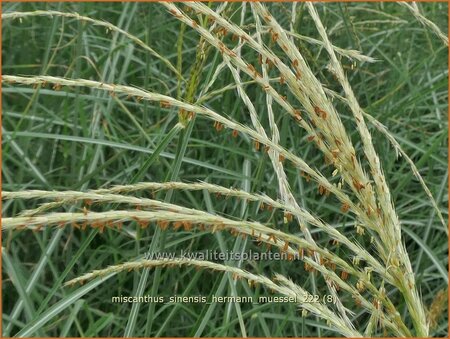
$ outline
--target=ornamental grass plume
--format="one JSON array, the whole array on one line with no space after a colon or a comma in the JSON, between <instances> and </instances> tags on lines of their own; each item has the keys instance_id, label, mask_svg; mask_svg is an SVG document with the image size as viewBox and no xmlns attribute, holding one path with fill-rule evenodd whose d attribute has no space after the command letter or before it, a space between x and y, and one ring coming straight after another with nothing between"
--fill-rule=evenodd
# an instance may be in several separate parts
<instances>
[{"instance_id":1,"label":"ornamental grass plume","mask_svg":"<svg viewBox=\"0 0 450 339\"><path fill-rule=\"evenodd\" d=\"M94 188L56 185L43 188L32 184L2 191L2 199L7 211L2 218L2 236L14 240L30 231L71 233L64 246L86 246L77 238L83 236L82 231L107 239L117 238L138 243L148 236L152 241L145 256L139 244L138 251L126 259L114 249L114 263L103 268L88 264L89 273L66 271L55 288L76 299L116 275L122 284L129 275L135 276L133 293L141 296L149 284L153 294L160 287L149 282L149 276L159 283L162 271L190 272L190 268L228 276L231 290L235 293L237 288L256 294L274 293L294 298L300 320L315 319L306 325L323 327L338 335L349 337L376 336L429 337L431 328L436 328L443 301L442 291L428 309L424 304L417 274L417 266L406 244L404 227L398 213L390 176L393 170L385 166L371 130L376 129L390 144L394 154L402 156L425 192L430 206L445 229L446 223L439 206L419 169L419 163L402 148L398 139L383 123L364 110L367 103L361 99L343 61L376 64L379 60L358 50L339 47L332 29L325 26L328 18L321 10L329 4L293 3L288 15L288 26L276 4L253 2L236 5L231 3L210 4L196 2L150 4L164 11L162 15L180 28L176 44L177 58L157 51L148 41L120 24L60 10L8 11L2 14L2 21L13 29L18 21L63 19L64 26L74 22L88 31L102 27L114 42L121 37L167 71L171 80L165 91L149 86L100 76L74 77L49 69L39 74L27 75L22 72L1 75L4 89L33 87L36 93L43 90L54 95L81 93L89 100L96 95L121 107L145 135L147 127L139 124L133 110L143 106L150 115L156 110L165 114L158 128L172 126L156 145L147 134L147 145L154 145L151 154L132 179L121 184L112 179ZM186 157L191 135L200 124L213 131L212 138L227 136L226 152L251 144L251 152L243 151L245 169L250 158L263 159L256 175L248 170L243 187L228 187L205 176L200 178L188 171L185 178L179 173L183 162L196 166L203 162ZM236 239L235 248L245 249L254 244L261 251L276 251L287 255L288 261L282 264L270 263L270 270L263 269L253 262L215 262L184 258L148 259L148 254L169 246L193 247L207 245L199 239L216 235L217 246L223 248L224 239ZM10 317L5 333L10 334L24 306L31 324L23 326L17 336L38 335L58 307L72 304L62 302L36 318L29 300L25 300ZM179 141L169 177L164 180L146 180L145 174L177 135ZM448 38L415 4L401 3L398 10L407 10L444 45L448 46ZM123 335L132 337L136 332L140 306L134 304ZM112 134L110 124L120 117L106 115L103 121L103 138L128 129L119 122ZM315 37L294 30L300 12L315 29ZM254 191L248 183L253 174L274 183L274 192L262 185ZM235 304L241 336L246 336L249 329L239 306ZM215 101L232 94L241 111L224 104L221 110ZM13 281L18 279L9 258L10 247L4 245L2 252ZM326 76L311 53L312 48L322 51L317 58L327 63ZM186 71L184 53L196 54ZM322 204L332 211L332 217L321 217ZM199 39L193 52L185 47L193 39ZM210 146L218 152L222 149L211 139ZM149 320L154 314L154 305L149 307ZM329 86L323 81L329 74L332 79ZM19 285L20 295L30 292ZM223 159L224 169L229 159Z\"/></svg>"}]
</instances>

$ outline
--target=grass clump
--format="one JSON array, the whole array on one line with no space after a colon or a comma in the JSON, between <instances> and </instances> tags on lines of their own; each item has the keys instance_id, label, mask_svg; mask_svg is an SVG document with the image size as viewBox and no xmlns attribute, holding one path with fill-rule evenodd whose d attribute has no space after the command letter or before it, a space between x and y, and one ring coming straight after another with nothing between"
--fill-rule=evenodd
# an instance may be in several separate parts
<instances>
[{"instance_id":1,"label":"grass clump","mask_svg":"<svg viewBox=\"0 0 450 339\"><path fill-rule=\"evenodd\" d=\"M447 18L440 15L447 4L322 4L161 2L114 4L9 4L3 5L3 132L5 140L3 166L3 234L4 287L12 290L4 302L4 335L29 336L324 336L445 336L448 318L441 317L447 288L446 194L447 76ZM260 296L272 293L294 298L295 303L132 304L128 307L111 303L113 296ZM156 255L176 251L275 252L286 255L283 261L235 260L212 261ZM412 12L417 21L405 21Z\"/></svg>"}]
</instances>

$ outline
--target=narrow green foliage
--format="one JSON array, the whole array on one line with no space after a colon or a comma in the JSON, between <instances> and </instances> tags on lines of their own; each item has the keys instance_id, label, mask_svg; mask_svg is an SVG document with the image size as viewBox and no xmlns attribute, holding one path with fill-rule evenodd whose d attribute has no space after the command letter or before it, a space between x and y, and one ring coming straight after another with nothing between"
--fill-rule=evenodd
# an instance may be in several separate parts
<instances>
[{"instance_id":1,"label":"narrow green foliage","mask_svg":"<svg viewBox=\"0 0 450 339\"><path fill-rule=\"evenodd\" d=\"M3 5L2 131L4 136L2 205L3 309L3 335L22 337L157 337L164 336L253 337L271 336L420 337L447 336L446 295L448 290L447 169L448 48L446 3L241 3L163 2L159 3L60 3L7 3ZM151 302L122 302L130 296ZM232 252L242 257L211 257ZM200 302L184 302L182 298L199 298ZM260 256L243 259L249 252Z\"/></svg>"}]
</instances>

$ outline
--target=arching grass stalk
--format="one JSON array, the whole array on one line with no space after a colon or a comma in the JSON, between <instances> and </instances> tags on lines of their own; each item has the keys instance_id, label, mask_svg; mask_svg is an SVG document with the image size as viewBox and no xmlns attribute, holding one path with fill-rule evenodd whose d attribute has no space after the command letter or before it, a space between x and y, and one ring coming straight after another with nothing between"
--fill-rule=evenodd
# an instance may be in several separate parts
<instances>
[{"instance_id":1,"label":"arching grass stalk","mask_svg":"<svg viewBox=\"0 0 450 339\"><path fill-rule=\"evenodd\" d=\"M2 75L3 85L26 85L41 89L51 84L53 92L85 89L107 92L130 114L126 105L131 102L161 106L156 115L171 124L175 108L178 115L178 127L187 127L180 138L173 168L161 179L143 179L150 165L146 163L128 184L88 190L22 190L2 193L3 201L49 199L41 205L24 208L27 202L20 201L21 209L17 215L2 218L2 231L11 235L20 230L48 230L56 228L76 234L86 229L111 232L121 237L137 229L138 235L148 231L153 235L151 253L166 246L159 247L159 234L170 235L166 231L199 232L192 237L219 232L218 240L226 230L233 236L251 239L245 245L256 245L285 254L288 261L285 265L309 274L309 287L303 287L285 275L275 274L274 279L239 268L252 267L253 263L222 264L183 258L131 261L87 273L69 281L66 286L124 271L144 270L134 290L143 295L150 269L154 268L152 296L158 291L162 268L192 267L230 274L236 279L246 279L251 287L256 283L282 295L295 297L305 316L309 311L339 334L350 337L379 335L380 330L395 337L429 336L428 323L405 245L400 222L387 182L391 179L384 171L367 124L372 123L406 159L438 213L441 223L445 224L443 216L412 159L408 157L382 123L364 112L346 74L340 57L373 63L375 59L360 52L341 48L334 44L314 4L308 3L301 6L317 30L320 39L295 34L299 16L297 3L290 6L287 23L266 4L258 3L245 4L239 12L231 2L217 6L196 2L178 3L160 2L175 23L183 27L181 36L175 37L177 68L172 65L171 57L159 53L147 43L121 26L74 13L58 11L36 11L3 13L2 19L7 20L57 16L91 24L92 31L97 26L121 35L148 52L156 62L178 77L165 87L166 91L141 89L134 85L124 85L124 80L94 80L84 73L71 79L44 75ZM194 128L205 121L196 118L208 118L218 135L233 137L237 144L253 144L254 159L271 166L257 170L274 183L276 193L249 193L249 186L244 190L197 181L190 183L178 181ZM309 52L295 44L298 38L325 51L329 71L335 79L324 85L325 75L310 63ZM312 211L303 197L303 180L318 189L317 206L324 206L335 214L334 220L322 220L320 211ZM210 194L255 211L251 218L236 217L227 209L215 209ZM438 27L421 13L418 6L401 3L422 23L448 45L448 40ZM137 330L139 305L133 305L124 334L132 337ZM184 71L191 51L183 49L192 37L199 42L189 72ZM324 302L308 303L306 298L319 291L333 298L333 305ZM196 208L173 202L175 190L183 191ZM149 305L146 336L153 332L155 305ZM234 94L237 99L233 107L219 106L214 101ZM195 201L193 191L203 191L208 213ZM241 309L236 306L241 333L245 336L247 331ZM310 161L309 150L317 151L323 161ZM345 125L341 110L352 112ZM325 87L335 84L342 88L342 93ZM292 186L293 178L300 183L300 193ZM115 131L105 120L105 132ZM313 147L297 147L307 140ZM169 182L136 182L140 180L161 180ZM78 213L64 212L68 209L78 208ZM234 295L237 286L230 280ZM352 312L357 307L361 307L361 313ZM146 130L138 126L139 132L145 134ZM166 193L166 200L161 199L161 192ZM151 143L151 134L144 138ZM166 148L168 140L159 150Z\"/></svg>"},{"instance_id":2,"label":"arching grass stalk","mask_svg":"<svg viewBox=\"0 0 450 339\"><path fill-rule=\"evenodd\" d=\"M89 280L98 277L108 275L109 273L127 271L146 268L192 266L218 272L227 272L233 274L236 279L247 279L251 285L256 284L260 284L277 293L295 298L301 307L317 315L328 322L332 326L340 333L348 337L359 337L363 336L359 332L352 328L348 328L346 324L322 303L307 303L310 294L299 286L294 290L285 286L276 284L275 282L264 276L251 273L239 268L227 266L207 261L202 261L187 259L162 259L160 260L142 260L134 262L129 262L118 265L112 266L102 270L97 270L74 279L66 283L66 285L71 285Z\"/></svg>"}]
</instances>

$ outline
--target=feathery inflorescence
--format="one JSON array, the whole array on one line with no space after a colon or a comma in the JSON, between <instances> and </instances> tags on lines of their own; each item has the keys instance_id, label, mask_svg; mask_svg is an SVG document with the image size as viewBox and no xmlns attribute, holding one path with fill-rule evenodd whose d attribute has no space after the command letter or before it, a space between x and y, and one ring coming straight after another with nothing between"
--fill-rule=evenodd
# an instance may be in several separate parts
<instances>
[{"instance_id":1,"label":"feathery inflorescence","mask_svg":"<svg viewBox=\"0 0 450 339\"><path fill-rule=\"evenodd\" d=\"M320 292L327 293L333 298L333 304L306 301L316 292L303 288L301 283L278 273L272 278L230 265L184 258L130 261L95 270L70 280L64 286L70 286L121 272L154 268L174 269L192 267L230 274L236 279L245 279L250 286L257 284L279 294L296 298L296 305L322 320L338 334L349 337L373 336L381 333L404 337L429 335L429 324L421 299L408 253L405 248L401 225L381 162L368 127L374 125L406 160L428 196L441 222L446 224L438 206L415 164L384 125L363 110L339 57L365 62L377 62L374 58L355 51L334 46L314 3L304 4L321 39L297 34L294 30L297 4L293 4L289 30L273 14L265 3L253 2L242 8L241 22L237 23L228 16L229 5L225 3L216 8L200 2L173 3L160 2L173 19L192 30L201 40L197 53L197 66L187 81L183 76L179 63L175 66L141 39L116 25L79 14L56 11L15 12L2 14L2 20L24 19L35 17L61 17L99 26L125 37L161 62L187 87L185 96L162 93L130 85L87 79L76 79L46 75L2 75L2 85L44 87L51 84L53 91L69 91L82 88L92 91L106 92L124 103L135 102L158 106L163 109L178 111L178 129L186 129L197 117L211 120L217 133L227 129L233 137L250 141L258 154L263 150L267 153L276 183L277 196L203 182L170 181L166 182L140 182L86 190L26 190L2 192L2 200L47 200L37 207L21 210L18 215L2 218L2 231L41 230L55 227L75 232L93 229L103 232L121 232L135 230L158 229L165 232L197 232L204 234L228 231L232 236L250 239L260 247L286 254L291 265L298 265L298 259L314 281L321 279L327 287ZM164 192L198 192L254 205L283 220L282 226L266 220L251 220L185 206L161 199L159 193ZM288 173L292 169L307 181L314 184L321 198L334 197L333 203L338 214L350 218L355 229L354 237L319 216L318 212L307 209L295 188L291 186ZM279 122L284 115L290 118L289 123L306 133L306 139L321 155L332 174L310 162L302 151L283 144ZM329 59L328 69L341 89L343 94L325 87L296 43L297 39L324 48ZM209 101L232 89L247 112L241 121L226 110L219 112L209 107ZM205 48L217 50L220 59L199 94L195 98L201 67L206 59ZM448 39L435 24L421 14L417 6L401 2L424 25L448 45ZM343 122L343 115L333 99L345 104L352 114L351 119L358 136L357 142ZM360 324L351 309L358 305L368 317L364 327ZM213 86L224 73L230 75L231 83L218 90ZM250 84L263 93L264 102L255 102L248 88ZM317 232L342 250L336 250L312 235ZM408 314L400 314L396 292L407 306ZM300 231L294 233L285 225L294 225ZM436 302L430 311L435 313L441 303ZM370 239L370 247L363 246L364 239ZM149 193L153 198L141 197L142 193ZM80 211L65 210L74 206ZM252 24L248 25L247 14Z\"/></svg>"}]
</instances>

